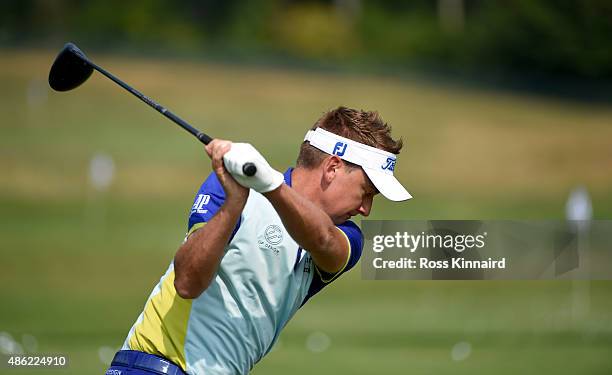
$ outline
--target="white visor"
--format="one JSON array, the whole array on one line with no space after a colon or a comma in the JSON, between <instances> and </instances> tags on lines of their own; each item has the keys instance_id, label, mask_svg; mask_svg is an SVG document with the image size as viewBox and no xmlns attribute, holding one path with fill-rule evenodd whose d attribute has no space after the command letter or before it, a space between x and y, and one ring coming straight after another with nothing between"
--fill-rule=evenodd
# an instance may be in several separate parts
<instances>
[{"instance_id":1,"label":"white visor","mask_svg":"<svg viewBox=\"0 0 612 375\"><path fill-rule=\"evenodd\" d=\"M371 181L384 197L392 201L403 201L412 198L410 194L393 175L396 162L396 155L340 136L320 128L313 130L309 130L305 136L304 141L309 141L311 145L324 152L331 155L335 155L344 160L361 166Z\"/></svg>"}]
</instances>

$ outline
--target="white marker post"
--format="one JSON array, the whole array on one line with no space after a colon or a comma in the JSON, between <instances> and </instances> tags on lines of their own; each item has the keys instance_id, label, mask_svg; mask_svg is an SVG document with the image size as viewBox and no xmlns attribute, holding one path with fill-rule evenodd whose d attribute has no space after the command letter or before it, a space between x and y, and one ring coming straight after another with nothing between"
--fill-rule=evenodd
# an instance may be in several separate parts
<instances>
[{"instance_id":1,"label":"white marker post","mask_svg":"<svg viewBox=\"0 0 612 375\"><path fill-rule=\"evenodd\" d=\"M589 277L590 267L589 244L589 233L590 223L592 219L592 204L588 193L585 187L577 187L571 192L566 205L566 217L569 222L571 228L576 229L580 274L584 275L584 279L574 279L572 282L572 319L575 325L590 313L590 282Z\"/></svg>"},{"instance_id":2,"label":"white marker post","mask_svg":"<svg viewBox=\"0 0 612 375\"><path fill-rule=\"evenodd\" d=\"M107 212L105 195L108 189L112 183L115 175L115 163L110 155L102 153L98 153L93 156L89 164L88 179L93 191L89 193L88 205L86 214L89 224L91 230L96 229L96 231L100 231L103 236L106 229L106 221Z\"/></svg>"}]
</instances>

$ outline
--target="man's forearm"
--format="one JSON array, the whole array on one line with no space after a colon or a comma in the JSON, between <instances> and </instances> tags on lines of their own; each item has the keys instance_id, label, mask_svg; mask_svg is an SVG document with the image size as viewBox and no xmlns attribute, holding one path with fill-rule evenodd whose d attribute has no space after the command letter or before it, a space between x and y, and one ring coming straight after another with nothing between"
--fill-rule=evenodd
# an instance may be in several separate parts
<instances>
[{"instance_id":1,"label":"man's forearm","mask_svg":"<svg viewBox=\"0 0 612 375\"><path fill-rule=\"evenodd\" d=\"M224 253L225 247L239 218L244 205L226 201L210 221L200 229L191 234L182 246L178 250L174 260L175 278L174 285L177 292L182 298L196 298L209 286L217 270Z\"/></svg>"},{"instance_id":2,"label":"man's forearm","mask_svg":"<svg viewBox=\"0 0 612 375\"><path fill-rule=\"evenodd\" d=\"M264 194L264 195L272 204L279 215L285 227L293 238L305 249L310 252L317 266L327 272L333 273L339 270L346 261L348 246L337 241L340 234L330 218L323 210L288 186L283 184L279 188Z\"/></svg>"}]
</instances>

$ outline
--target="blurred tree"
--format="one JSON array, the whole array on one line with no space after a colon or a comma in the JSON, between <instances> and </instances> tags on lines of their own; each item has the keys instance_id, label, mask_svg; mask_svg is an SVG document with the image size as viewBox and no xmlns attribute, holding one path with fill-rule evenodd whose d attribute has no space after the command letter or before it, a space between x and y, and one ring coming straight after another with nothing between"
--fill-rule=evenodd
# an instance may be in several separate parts
<instances>
[{"instance_id":1,"label":"blurred tree","mask_svg":"<svg viewBox=\"0 0 612 375\"><path fill-rule=\"evenodd\" d=\"M332 4L327 4L311 2L296 2L282 11L284 16L278 19L275 26L275 40L281 48L295 55L302 55L309 58L324 59L328 60L352 56L357 48L358 42L353 31L352 20L344 14L339 12Z\"/></svg>"},{"instance_id":2,"label":"blurred tree","mask_svg":"<svg viewBox=\"0 0 612 375\"><path fill-rule=\"evenodd\" d=\"M612 79L612 2L608 0L513 0L497 1L471 0L250 0L186 0L179 3L168 0L121 1L117 0L5 0L0 3L0 45L42 45L72 40L102 47L121 47L138 46L138 50L157 49L183 51L191 53L232 50L248 54L283 54L298 58L349 64L359 61L375 64L433 67L479 72L485 70L503 72L542 73L594 79Z\"/></svg>"}]
</instances>

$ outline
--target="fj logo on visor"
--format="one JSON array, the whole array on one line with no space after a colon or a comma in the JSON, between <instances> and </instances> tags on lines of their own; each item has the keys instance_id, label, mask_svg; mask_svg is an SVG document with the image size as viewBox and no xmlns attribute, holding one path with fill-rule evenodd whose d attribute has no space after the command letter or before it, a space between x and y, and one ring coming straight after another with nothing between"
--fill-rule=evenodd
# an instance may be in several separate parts
<instances>
[{"instance_id":1,"label":"fj logo on visor","mask_svg":"<svg viewBox=\"0 0 612 375\"><path fill-rule=\"evenodd\" d=\"M347 148L347 144L342 142L337 142L334 147L333 154L341 157L342 156L345 154Z\"/></svg>"},{"instance_id":2,"label":"fj logo on visor","mask_svg":"<svg viewBox=\"0 0 612 375\"><path fill-rule=\"evenodd\" d=\"M380 167L384 170L394 171L395 163L396 163L396 159L392 158L387 158L386 163Z\"/></svg>"}]
</instances>

